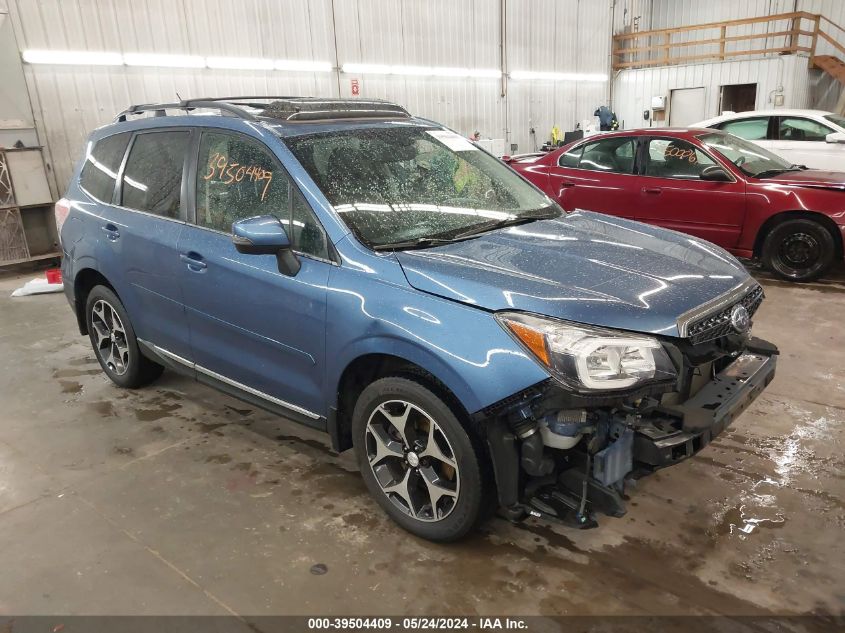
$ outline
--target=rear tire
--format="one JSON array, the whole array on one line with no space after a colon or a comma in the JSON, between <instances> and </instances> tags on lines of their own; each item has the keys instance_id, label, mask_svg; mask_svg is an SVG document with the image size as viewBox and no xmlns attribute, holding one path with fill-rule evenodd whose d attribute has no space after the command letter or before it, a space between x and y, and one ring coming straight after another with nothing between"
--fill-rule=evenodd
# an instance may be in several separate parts
<instances>
[{"instance_id":1,"label":"rear tire","mask_svg":"<svg viewBox=\"0 0 845 633\"><path fill-rule=\"evenodd\" d=\"M124 307L114 292L106 286L98 285L93 288L88 295L85 308L86 322L90 340L96 356L103 370L116 385L125 388L136 388L148 384L160 376L164 368L142 355L131 323Z\"/></svg>"},{"instance_id":2,"label":"rear tire","mask_svg":"<svg viewBox=\"0 0 845 633\"><path fill-rule=\"evenodd\" d=\"M369 492L392 519L409 532L431 541L448 542L463 537L488 515L489 495L482 474L485 456L476 437L472 439L453 409L429 387L416 379L394 376L377 380L364 389L355 405L352 420L353 441L360 470Z\"/></svg>"},{"instance_id":3,"label":"rear tire","mask_svg":"<svg viewBox=\"0 0 845 633\"><path fill-rule=\"evenodd\" d=\"M833 262L836 250L833 236L824 226L813 220L805 218L797 218L777 224L768 234L763 244L762 253L763 264L772 272L783 279L798 282L808 282L819 278L829 269Z\"/></svg>"}]
</instances>

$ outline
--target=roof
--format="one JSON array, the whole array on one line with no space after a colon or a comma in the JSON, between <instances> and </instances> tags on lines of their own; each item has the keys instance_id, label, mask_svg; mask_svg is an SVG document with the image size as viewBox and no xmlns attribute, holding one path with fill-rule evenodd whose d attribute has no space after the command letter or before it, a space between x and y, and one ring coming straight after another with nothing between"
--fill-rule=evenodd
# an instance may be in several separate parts
<instances>
[{"instance_id":1,"label":"roof","mask_svg":"<svg viewBox=\"0 0 845 633\"><path fill-rule=\"evenodd\" d=\"M231 97L190 99L177 102L133 105L117 115L114 122L125 122L130 117L155 112L154 117L168 117L168 111L178 111L180 115L193 114L198 110L219 112L220 116L229 116L249 121L265 121L275 124L285 123L296 124L307 122L332 122L351 119L380 120L411 119L411 115L402 107L389 101L370 99L349 99L282 96L240 96Z\"/></svg>"},{"instance_id":2,"label":"roof","mask_svg":"<svg viewBox=\"0 0 845 633\"><path fill-rule=\"evenodd\" d=\"M769 116L795 116L816 117L818 118L833 114L832 112L823 110L805 109L769 109L767 110L755 110L739 112L723 113L722 115L701 121L698 125L705 126L718 122L735 119L742 118Z\"/></svg>"}]
</instances>

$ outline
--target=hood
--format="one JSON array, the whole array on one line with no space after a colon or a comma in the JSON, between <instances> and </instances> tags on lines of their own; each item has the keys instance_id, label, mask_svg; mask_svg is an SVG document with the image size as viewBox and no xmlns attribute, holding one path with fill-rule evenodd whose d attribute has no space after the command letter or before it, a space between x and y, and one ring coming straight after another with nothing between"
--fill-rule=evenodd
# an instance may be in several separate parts
<instances>
[{"instance_id":1,"label":"hood","mask_svg":"<svg viewBox=\"0 0 845 633\"><path fill-rule=\"evenodd\" d=\"M766 179L762 182L788 186L833 189L845 191L845 172L839 172L809 169L800 171L782 173Z\"/></svg>"},{"instance_id":2,"label":"hood","mask_svg":"<svg viewBox=\"0 0 845 633\"><path fill-rule=\"evenodd\" d=\"M561 217L493 231L473 239L424 250L398 251L396 255L410 284L419 290L492 311L520 310L598 326L674 336L678 336L677 317L733 289L750 278L743 266L722 248L687 235L596 213L578 211Z\"/></svg>"}]
</instances>

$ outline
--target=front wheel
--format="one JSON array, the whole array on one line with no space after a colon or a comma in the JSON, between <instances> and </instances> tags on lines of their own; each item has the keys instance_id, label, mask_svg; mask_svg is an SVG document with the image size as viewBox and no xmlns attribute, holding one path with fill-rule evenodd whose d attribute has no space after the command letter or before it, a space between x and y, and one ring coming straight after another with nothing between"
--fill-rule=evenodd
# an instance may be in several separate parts
<instances>
[{"instance_id":1,"label":"front wheel","mask_svg":"<svg viewBox=\"0 0 845 633\"><path fill-rule=\"evenodd\" d=\"M375 381L362 392L355 406L352 423L353 439L360 470L370 493L391 518L404 528L418 536L435 541L453 541L467 534L485 514L485 490L481 472L482 455L449 405L424 385L414 380L402 377L387 377Z\"/></svg>"},{"instance_id":2,"label":"front wheel","mask_svg":"<svg viewBox=\"0 0 845 633\"><path fill-rule=\"evenodd\" d=\"M805 282L815 280L824 274L832 264L836 250L832 234L824 227L811 219L799 218L780 223L769 232L765 239L762 250L762 259L765 266L771 271L782 278L790 281Z\"/></svg>"}]
</instances>

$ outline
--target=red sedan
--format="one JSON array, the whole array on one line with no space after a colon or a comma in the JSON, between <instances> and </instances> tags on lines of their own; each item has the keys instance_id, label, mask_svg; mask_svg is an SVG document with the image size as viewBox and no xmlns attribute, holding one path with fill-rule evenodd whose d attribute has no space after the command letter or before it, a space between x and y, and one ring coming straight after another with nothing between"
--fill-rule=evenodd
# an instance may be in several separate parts
<instances>
[{"instance_id":1,"label":"red sedan","mask_svg":"<svg viewBox=\"0 0 845 633\"><path fill-rule=\"evenodd\" d=\"M813 170L794 165L760 147L729 134L711 129L663 129L621 131L588 137L547 154L505 159L512 167L557 200L566 210L585 209L636 220L695 235L713 242L742 258L760 258L772 272L791 281L808 281L820 277L836 259L842 259L845 228L845 173Z\"/></svg>"}]
</instances>

